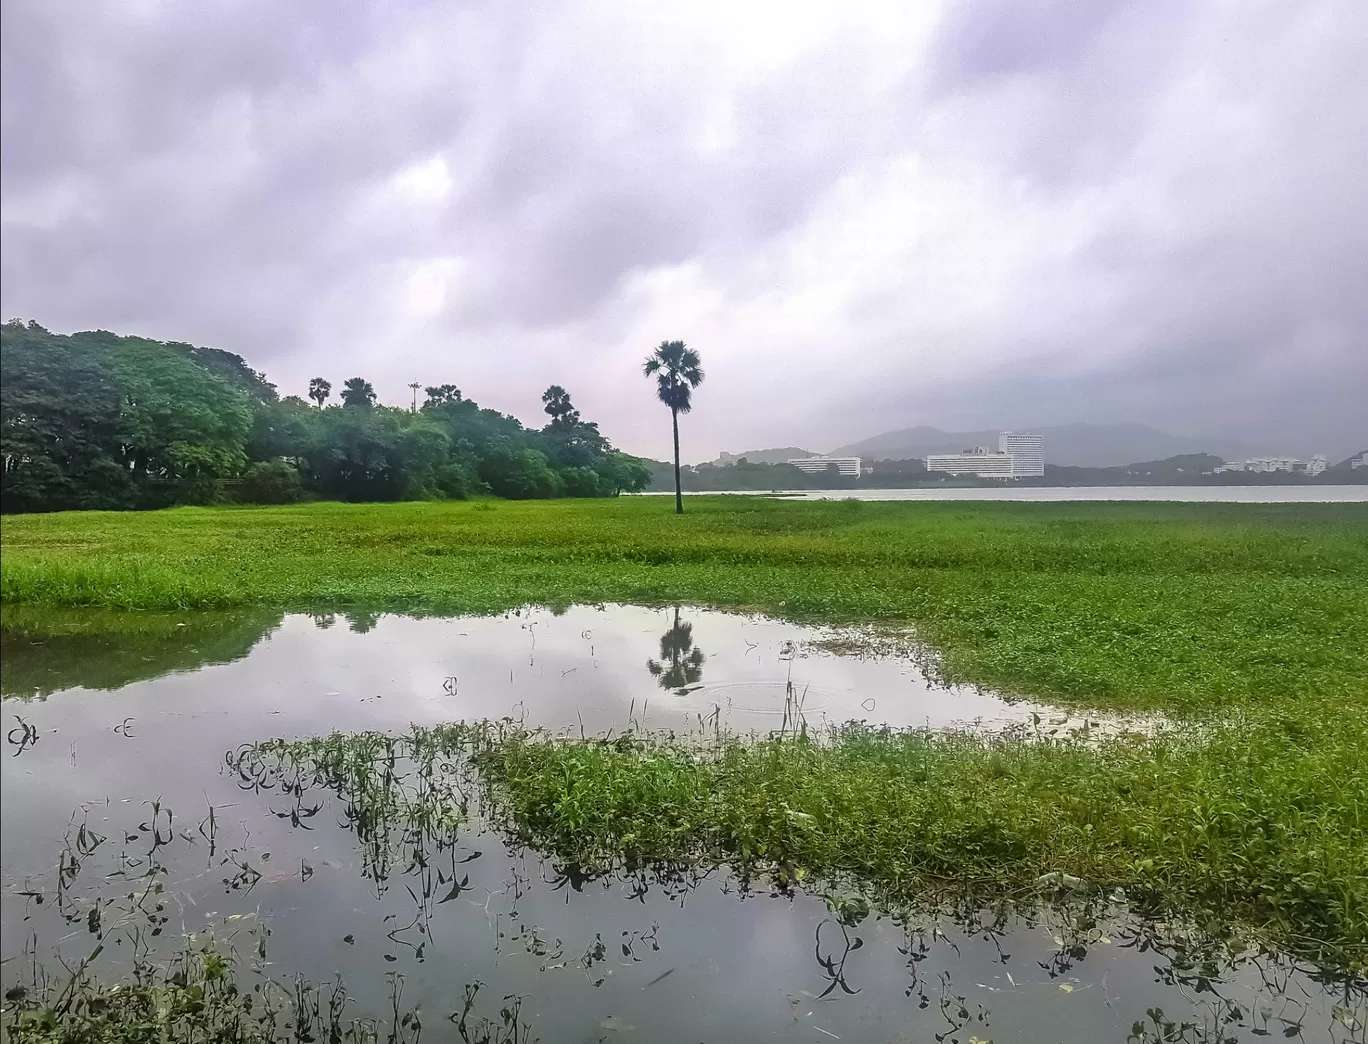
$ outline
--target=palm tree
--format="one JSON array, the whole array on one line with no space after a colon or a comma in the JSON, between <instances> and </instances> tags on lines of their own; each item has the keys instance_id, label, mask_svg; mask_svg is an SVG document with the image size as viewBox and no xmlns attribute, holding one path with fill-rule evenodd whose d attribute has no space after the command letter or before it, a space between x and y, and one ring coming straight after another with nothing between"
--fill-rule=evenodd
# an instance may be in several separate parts
<instances>
[{"instance_id":1,"label":"palm tree","mask_svg":"<svg viewBox=\"0 0 1368 1044\"><path fill-rule=\"evenodd\" d=\"M344 382L344 389L340 395L344 406L368 408L374 405L376 396L371 383L359 377L353 377Z\"/></svg>"},{"instance_id":2,"label":"palm tree","mask_svg":"<svg viewBox=\"0 0 1368 1044\"><path fill-rule=\"evenodd\" d=\"M692 391L704 378L699 354L680 341L667 341L661 343L644 363L644 375L657 377L657 398L671 409L673 430L676 513L683 514L680 462L678 414L690 412Z\"/></svg>"},{"instance_id":3,"label":"palm tree","mask_svg":"<svg viewBox=\"0 0 1368 1044\"><path fill-rule=\"evenodd\" d=\"M543 395L544 410L551 418L550 427L558 431L573 428L579 424L581 418L579 412L573 408L569 393L560 385L551 385Z\"/></svg>"},{"instance_id":4,"label":"palm tree","mask_svg":"<svg viewBox=\"0 0 1368 1044\"><path fill-rule=\"evenodd\" d=\"M462 391L455 385L450 383L437 386L426 386L424 390L426 394L425 409L454 405L462 401Z\"/></svg>"},{"instance_id":5,"label":"palm tree","mask_svg":"<svg viewBox=\"0 0 1368 1044\"><path fill-rule=\"evenodd\" d=\"M322 408L331 391L331 383L325 379L318 376L310 380L309 384L308 397L315 402Z\"/></svg>"}]
</instances>

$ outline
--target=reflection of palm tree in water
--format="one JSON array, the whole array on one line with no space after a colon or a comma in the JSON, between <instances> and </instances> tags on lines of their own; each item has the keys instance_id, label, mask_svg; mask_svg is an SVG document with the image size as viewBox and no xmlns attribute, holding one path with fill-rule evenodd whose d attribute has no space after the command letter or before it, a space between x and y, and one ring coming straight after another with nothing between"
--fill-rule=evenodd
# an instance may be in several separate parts
<instances>
[{"instance_id":1,"label":"reflection of palm tree in water","mask_svg":"<svg viewBox=\"0 0 1368 1044\"><path fill-rule=\"evenodd\" d=\"M660 687L677 691L700 680L705 656L701 649L694 647L692 635L692 624L681 621L678 606L674 611L674 624L660 638L660 661L648 660L647 667L650 673L655 676Z\"/></svg>"}]
</instances>

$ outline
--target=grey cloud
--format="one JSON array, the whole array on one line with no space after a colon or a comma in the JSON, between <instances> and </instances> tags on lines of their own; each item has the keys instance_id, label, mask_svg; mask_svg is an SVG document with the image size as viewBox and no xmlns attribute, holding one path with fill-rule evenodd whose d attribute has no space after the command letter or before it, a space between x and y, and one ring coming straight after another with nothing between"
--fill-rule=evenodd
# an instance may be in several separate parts
<instances>
[{"instance_id":1,"label":"grey cloud","mask_svg":"<svg viewBox=\"0 0 1368 1044\"><path fill-rule=\"evenodd\" d=\"M1088 48L1103 28L1123 10L1135 6L1123 0L1100 0L1081 4L1068 0L1008 0L995 6L960 2L952 7L941 28L937 59L941 75L949 82L1016 75L1081 63Z\"/></svg>"},{"instance_id":2,"label":"grey cloud","mask_svg":"<svg viewBox=\"0 0 1368 1044\"><path fill-rule=\"evenodd\" d=\"M880 361L877 386L812 379L821 359L795 359L795 377L745 365L746 337L721 328L703 353L736 352L736 388L717 399L757 405L690 418L716 444L849 441L873 432L980 410L968 423L1072 421L1100 411L1186 428L1309 429L1350 442L1361 429L1351 389L1368 387L1368 317L1358 287L1368 284L1362 141L1368 129L1364 11L1350 0L1236 11L1201 2L1072 4L977 0L954 5L907 68L870 72L878 45L848 26L764 75L746 68L732 80L702 56L659 69L632 61L629 40L554 7L459 7L435 2L367 6L209 3L121 6L15 0L3 6L3 309L63 329L98 326L220 345L289 372L374 350L377 370L403 344L319 342L316 330L377 309L402 266L454 255L468 266L464 292L428 321L433 344L473 343L489 335L565 338L565 354L605 369L622 365L601 336L633 329L619 290L632 274L693 262L727 313L775 299L773 339L804 333L802 288L758 283L751 262L800 239L835 189L906 156L948 181L974 186L1007 220L1018 207L1096 210L1087 237L1060 256L1046 236L1017 276L1001 331L955 334L964 376L922 386L915 329L944 326L905 302L923 271L891 272L849 292L843 327L826 348ZM455 180L451 198L409 209L375 203L397 171L442 156ZM605 399L605 428L634 429L651 406ZM510 365L497 394L523 397L528 374ZM723 142L711 151L697 141L711 120ZM819 432L792 431L795 417L808 417ZM459 365L433 349L434 370ZM1025 395L1042 415L1015 413ZM917 263L935 265L933 243Z\"/></svg>"},{"instance_id":3,"label":"grey cloud","mask_svg":"<svg viewBox=\"0 0 1368 1044\"><path fill-rule=\"evenodd\" d=\"M437 84L416 95L368 91L360 66L372 53L417 31L439 6L407 10L391 24L357 25L335 8L330 21L301 21L283 6L170 8L148 21L89 23L77 8L7 5L5 94L21 100L6 111L6 193L15 200L65 174L87 179L82 202L92 221L72 218L58 231L18 223L5 229L17 260L5 269L6 296L48 304L58 286L77 291L77 315L144 322L169 309L168 319L199 322L216 336L241 336L255 325L240 310L279 288L279 300L262 304L283 312L313 285L335 279L337 265L365 265L376 249L402 256L457 242L475 250L489 294L485 314L533 324L566 319L602 300L626 270L686 259L709 237L771 234L793 223L839 168L839 158L783 148L808 117L800 103L742 115L741 133L758 138L765 148L743 160L701 164L679 141L692 114L689 98L672 96L634 110L629 125L612 135L594 135L595 73L553 81L526 110L518 105L522 55L497 64L505 79L489 85L480 119L493 124L494 153L461 200L425 229L399 237L356 233L347 213L367 188L432 152L464 150L476 103L455 84ZM196 189L240 161L244 171L206 196ZM505 32L495 34L496 46L514 46Z\"/></svg>"}]
</instances>

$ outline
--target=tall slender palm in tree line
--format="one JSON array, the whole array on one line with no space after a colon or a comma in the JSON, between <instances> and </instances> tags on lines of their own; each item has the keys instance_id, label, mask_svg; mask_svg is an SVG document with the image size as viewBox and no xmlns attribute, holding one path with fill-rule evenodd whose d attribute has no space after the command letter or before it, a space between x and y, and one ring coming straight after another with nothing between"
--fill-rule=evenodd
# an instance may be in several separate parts
<instances>
[{"instance_id":1,"label":"tall slender palm in tree line","mask_svg":"<svg viewBox=\"0 0 1368 1044\"><path fill-rule=\"evenodd\" d=\"M551 385L543 395L544 410L551 418L550 426L557 430L567 430L575 428L580 422L581 417L578 411L574 409L568 392L560 385Z\"/></svg>"},{"instance_id":2,"label":"tall slender palm in tree line","mask_svg":"<svg viewBox=\"0 0 1368 1044\"><path fill-rule=\"evenodd\" d=\"M656 376L658 399L671 409L673 430L676 513L683 514L679 441L678 414L690 412L692 392L704 379L699 353L686 347L684 341L665 341L660 344L645 362L643 369L646 377Z\"/></svg>"},{"instance_id":3,"label":"tall slender palm in tree line","mask_svg":"<svg viewBox=\"0 0 1368 1044\"><path fill-rule=\"evenodd\" d=\"M310 380L308 396L322 408L331 391L331 383L322 377L315 377Z\"/></svg>"}]
</instances>

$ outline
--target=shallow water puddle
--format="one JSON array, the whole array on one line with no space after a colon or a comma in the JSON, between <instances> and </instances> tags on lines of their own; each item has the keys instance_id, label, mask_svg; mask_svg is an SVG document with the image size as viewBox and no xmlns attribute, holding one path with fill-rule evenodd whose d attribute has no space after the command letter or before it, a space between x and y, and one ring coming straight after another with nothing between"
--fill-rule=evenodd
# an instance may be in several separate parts
<instances>
[{"instance_id":1,"label":"shallow water puddle","mask_svg":"<svg viewBox=\"0 0 1368 1044\"><path fill-rule=\"evenodd\" d=\"M128 885L108 872L154 857L166 867L166 940L211 926L246 954L267 942L266 973L345 980L359 1014L387 1015L398 987L400 1009L422 1012L425 1039L460 1039L451 1021L469 984L479 983L474 1010L492 1017L516 997L516 1019L543 1041L986 1041L1123 1040L1142 1022L1140 1040L1222 1041L1270 1036L1347 1042L1363 1035L1364 996L1275 958L1203 966L1158 943L1154 930L1113 905L1083 922L1056 909L1030 917L976 913L904 926L873 916L843 925L819 896L748 891L726 872L628 873L595 880L516 847L483 822L441 827L371 819L354 796L344 799L306 776L235 765L224 755L261 739L515 715L534 725L594 736L628 727L757 729L858 719L895 725L1009 724L1039 709L970 690L935 687L905 655L837 655L832 649L868 648L841 633L710 611L617 607L527 611L491 618L236 616L213 628L199 617L118 639L3 640L5 695L8 733L0 824L5 987L15 980L34 932L40 957L88 953L89 934L61 919L52 871L64 846L82 849L69 894L123 895Z\"/></svg>"},{"instance_id":2,"label":"shallow water puddle","mask_svg":"<svg viewBox=\"0 0 1368 1044\"><path fill-rule=\"evenodd\" d=\"M522 715L529 725L597 731L627 726L630 717L651 728L697 727L700 716L718 715L720 723L739 730L768 729L797 708L813 724L860 720L903 727L1025 720L1035 708L971 689L935 686L907 656L861 652L871 646L844 638L848 632L706 610L608 606L529 610L495 617L419 618L394 615L285 616L255 622L234 617L223 625L223 641L202 617L119 654L130 639L56 639L37 645L13 635L6 635L4 695L48 695L68 689L118 690L117 707L128 712L166 713L172 701L178 713L278 714L315 732L319 725L352 728L423 721Z\"/></svg>"},{"instance_id":3,"label":"shallow water puddle","mask_svg":"<svg viewBox=\"0 0 1368 1044\"><path fill-rule=\"evenodd\" d=\"M5 632L2 681L12 753L23 759L6 761L4 866L30 872L48 864L72 809L86 802L199 793L206 770L219 764L226 749L272 737L296 738L341 731L404 730L408 725L515 716L532 726L593 736L630 726L682 730L710 727L766 731L805 720L813 726L856 719L899 726L1000 725L1029 718L1039 708L966 688L936 687L907 656L832 652L870 648L843 631L697 609L580 606L561 611L533 609L491 617L424 618L371 614L238 616L155 618L143 634L30 640Z\"/></svg>"}]
</instances>

